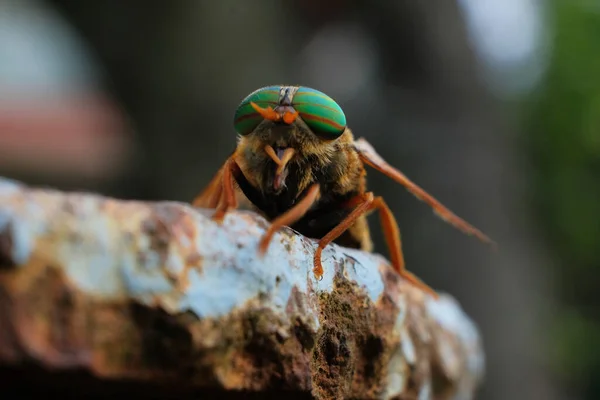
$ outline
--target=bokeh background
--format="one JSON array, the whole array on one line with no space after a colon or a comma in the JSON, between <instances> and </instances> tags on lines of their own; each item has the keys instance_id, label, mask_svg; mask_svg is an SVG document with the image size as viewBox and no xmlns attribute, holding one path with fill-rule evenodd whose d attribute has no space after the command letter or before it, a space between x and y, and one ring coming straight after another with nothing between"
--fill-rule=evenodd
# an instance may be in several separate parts
<instances>
[{"instance_id":1,"label":"bokeh background","mask_svg":"<svg viewBox=\"0 0 600 400\"><path fill-rule=\"evenodd\" d=\"M0 0L0 175L43 186L90 191L123 198L189 201L200 191L236 144L231 118L238 103L249 92L264 85L283 83L300 84L323 90L339 102L357 136L365 136L383 156L445 204L493 237L500 244L497 253L446 225L398 185L371 171L370 188L385 197L400 222L408 267L436 288L454 294L480 327L486 347L487 375L478 399L600 399L600 125L600 2L592 0L346 0L160 1ZM377 251L387 255L376 218L371 218Z\"/></svg>"}]
</instances>

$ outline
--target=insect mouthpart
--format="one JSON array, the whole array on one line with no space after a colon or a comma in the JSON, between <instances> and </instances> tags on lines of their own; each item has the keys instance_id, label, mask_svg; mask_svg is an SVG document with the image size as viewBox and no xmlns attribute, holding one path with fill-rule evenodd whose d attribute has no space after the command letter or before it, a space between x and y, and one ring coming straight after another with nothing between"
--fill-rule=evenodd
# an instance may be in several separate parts
<instances>
[{"instance_id":1,"label":"insect mouthpart","mask_svg":"<svg viewBox=\"0 0 600 400\"><path fill-rule=\"evenodd\" d=\"M275 150L276 154L279 159L279 160L283 160L285 156L287 148L283 147L276 147ZM294 149L289 149L292 150Z\"/></svg>"},{"instance_id":2,"label":"insect mouthpart","mask_svg":"<svg viewBox=\"0 0 600 400\"><path fill-rule=\"evenodd\" d=\"M295 153L294 149L290 147L277 147L275 151L272 146L267 144L265 147L265 151L270 158L277 164L277 168L275 173L275 177L273 182L273 186L275 190L279 190L285 186L285 179L287 176L287 165L293 157Z\"/></svg>"}]
</instances>

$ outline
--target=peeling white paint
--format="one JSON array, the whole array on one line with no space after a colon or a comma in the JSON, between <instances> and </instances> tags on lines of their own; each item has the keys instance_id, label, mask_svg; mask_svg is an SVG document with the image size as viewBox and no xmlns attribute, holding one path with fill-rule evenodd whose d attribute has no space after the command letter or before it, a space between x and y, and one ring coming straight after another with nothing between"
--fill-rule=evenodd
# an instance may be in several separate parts
<instances>
[{"instance_id":1,"label":"peeling white paint","mask_svg":"<svg viewBox=\"0 0 600 400\"><path fill-rule=\"evenodd\" d=\"M23 224L15 221L15 219L8 213L0 211L0 235L4 232L11 238L12 246L10 257L15 264L20 265L26 264L31 255L33 248L33 237L30 232L36 228L30 224Z\"/></svg>"},{"instance_id":2,"label":"peeling white paint","mask_svg":"<svg viewBox=\"0 0 600 400\"><path fill-rule=\"evenodd\" d=\"M102 296L126 296L120 271L126 266L122 263L125 254L120 236L115 233L117 227L109 220L97 212L97 203L87 201L82 203L82 208L78 208L78 214L85 223L70 228L70 240L60 241L53 256L57 265L61 265L71 281L84 291ZM90 237L89 232L94 232L94 236Z\"/></svg>"},{"instance_id":3,"label":"peeling white paint","mask_svg":"<svg viewBox=\"0 0 600 400\"><path fill-rule=\"evenodd\" d=\"M394 300L399 309L393 329L394 333L400 340L400 345L392 354L388 363L387 386L385 397L386 399L395 397L399 395L404 391L408 374L408 363L414 364L415 363L405 356L415 353L412 341L405 328L405 322L407 315L407 308L406 297L403 295L398 295Z\"/></svg>"},{"instance_id":4,"label":"peeling white paint","mask_svg":"<svg viewBox=\"0 0 600 400\"><path fill-rule=\"evenodd\" d=\"M441 295L439 301L434 301L429 298L426 302L427 310L432 319L445 328L459 335L463 341L472 343L477 341L479 337L478 329L475 325L464 312L456 300L450 296L446 295Z\"/></svg>"},{"instance_id":5,"label":"peeling white paint","mask_svg":"<svg viewBox=\"0 0 600 400\"><path fill-rule=\"evenodd\" d=\"M76 217L70 217L61 206L63 199L56 192L56 215L46 214L40 209L33 213L14 211L20 214L15 218L5 210L0 216L0 223L9 228L14 238L13 255L19 264L25 264L41 233L69 237L45 257L64 269L69 279L82 290L96 296L111 297L133 296L145 302L172 293L177 280L168 278L182 276L189 256L198 253L200 260L198 267L189 269L187 280L190 286L179 298L179 311L190 310L202 317L217 317L242 307L249 301L261 297L265 306L284 314L294 286L302 293L309 293L309 283L318 292L330 292L334 290L334 277L339 267L347 278L362 287L373 302L377 301L385 288L377 268L369 267L381 261L361 252L330 245L323 252L324 278L318 282L312 271L316 242L309 240L287 240L289 232L275 234L266 254L262 258L258 252L258 244L264 229L253 220L232 213L227 215L222 227L212 221L207 213L198 213L185 204L171 203L164 207L180 208L188 214L196 230L193 242L183 234L177 236L165 253L152 249L149 236L136 233L145 219L150 218L149 213L139 212L128 217L127 221L120 221L99 210L104 199L94 196L77 196ZM314 315L313 322L318 321L317 309L308 311ZM126 241L123 235L132 231L132 240ZM61 224L54 224L55 218L61 219ZM26 202L23 206L27 208L32 203Z\"/></svg>"},{"instance_id":6,"label":"peeling white paint","mask_svg":"<svg viewBox=\"0 0 600 400\"><path fill-rule=\"evenodd\" d=\"M432 394L431 381L427 380L423 385L419 391L418 400L428 400L432 399Z\"/></svg>"},{"instance_id":7,"label":"peeling white paint","mask_svg":"<svg viewBox=\"0 0 600 400\"><path fill-rule=\"evenodd\" d=\"M483 376L485 369L485 363L484 352L472 347L481 346L480 337L477 326L466 314L455 299L448 295L442 295L438 301L428 300L426 303L427 312L433 320L445 330L454 333L461 342L464 349L470 349L467 353L467 367L473 376ZM447 357L442 361L450 367L458 361L451 358L460 356L450 351L446 351L440 355Z\"/></svg>"},{"instance_id":8,"label":"peeling white paint","mask_svg":"<svg viewBox=\"0 0 600 400\"><path fill-rule=\"evenodd\" d=\"M401 348L397 348L390 357L390 361L388 365L387 384L385 393L383 397L387 399L396 397L403 393L405 389L407 378L407 370L408 368L402 352Z\"/></svg>"},{"instance_id":9,"label":"peeling white paint","mask_svg":"<svg viewBox=\"0 0 600 400\"><path fill-rule=\"evenodd\" d=\"M0 198L9 196L18 193L19 191L22 187L23 186L16 181L4 178L0 178Z\"/></svg>"},{"instance_id":10,"label":"peeling white paint","mask_svg":"<svg viewBox=\"0 0 600 400\"><path fill-rule=\"evenodd\" d=\"M312 279L312 286L319 292L330 292L334 290L333 283L336 269L340 267L340 254L346 253L357 262L343 262L344 275L364 288L374 303L384 290L383 281L376 268L368 268L374 262L360 252L355 252L344 249L343 253L338 246L330 246L323 251L322 261L324 270L323 280L318 281L312 272L314 252L316 248L316 242L307 240L285 240L281 233L275 234L265 255L261 257L258 252L259 241L264 231L257 223L245 218L233 217L231 213L226 217L221 227L204 214L196 214L195 226L200 227L197 232L195 247L200 251L203 259L200 273L193 271L192 282L181 301L181 310L188 309L203 317L215 317L225 314L255 298L261 293L267 296L266 304L274 311L284 313L295 285L301 293L308 293L308 281Z\"/></svg>"},{"instance_id":11,"label":"peeling white paint","mask_svg":"<svg viewBox=\"0 0 600 400\"><path fill-rule=\"evenodd\" d=\"M412 339L407 329L405 328L400 331L400 343L403 355L406 361L409 365L415 365L417 361L417 357L415 347Z\"/></svg>"}]
</instances>

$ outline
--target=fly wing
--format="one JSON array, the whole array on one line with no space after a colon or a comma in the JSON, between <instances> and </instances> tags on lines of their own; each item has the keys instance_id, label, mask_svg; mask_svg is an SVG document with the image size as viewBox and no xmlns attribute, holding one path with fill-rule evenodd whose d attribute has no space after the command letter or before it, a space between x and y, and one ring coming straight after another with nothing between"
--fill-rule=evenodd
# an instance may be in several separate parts
<instances>
[{"instance_id":1,"label":"fly wing","mask_svg":"<svg viewBox=\"0 0 600 400\"><path fill-rule=\"evenodd\" d=\"M193 206L199 208L208 208L215 209L218 205L220 200L223 193L223 173L226 166L226 162L220 168L206 187L198 196L196 196L192 203Z\"/></svg>"},{"instance_id":2,"label":"fly wing","mask_svg":"<svg viewBox=\"0 0 600 400\"><path fill-rule=\"evenodd\" d=\"M223 179L224 171L227 166L227 160L219 169L209 183L201 193L195 197L192 203L192 207L203 208L216 209L224 194L223 189ZM242 191L234 178L233 186L238 210L239 209L250 210L255 208ZM238 171L238 170L234 171L234 177Z\"/></svg>"},{"instance_id":3,"label":"fly wing","mask_svg":"<svg viewBox=\"0 0 600 400\"><path fill-rule=\"evenodd\" d=\"M486 235L452 212L424 190L413 182L401 172L393 167L382 158L368 141L363 138L359 138L354 142L354 147L363 162L397 182L401 184L413 195L430 206L438 216L466 234L475 236L480 240L495 246L495 243Z\"/></svg>"}]
</instances>

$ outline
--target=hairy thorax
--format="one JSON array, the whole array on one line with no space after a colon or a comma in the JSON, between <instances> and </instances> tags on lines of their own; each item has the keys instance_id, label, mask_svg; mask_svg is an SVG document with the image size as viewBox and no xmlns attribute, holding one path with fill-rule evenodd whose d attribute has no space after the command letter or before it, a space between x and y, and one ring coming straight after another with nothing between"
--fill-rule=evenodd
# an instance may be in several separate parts
<instances>
[{"instance_id":1,"label":"hairy thorax","mask_svg":"<svg viewBox=\"0 0 600 400\"><path fill-rule=\"evenodd\" d=\"M326 142L298 129L277 126L273 126L248 137L240 138L235 158L247 180L256 192L250 199L267 217L273 218L288 210L300 199L313 184L318 183L320 188L320 196L311 210L327 208L337 205L361 192L365 185L364 168L352 146L353 137L349 128L338 140ZM295 153L292 159L287 163L283 183L279 188L275 184L277 165L266 153L264 149L266 143L274 148L293 148Z\"/></svg>"}]
</instances>

